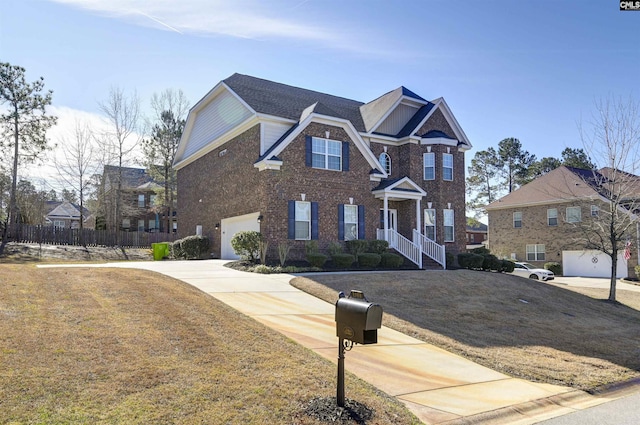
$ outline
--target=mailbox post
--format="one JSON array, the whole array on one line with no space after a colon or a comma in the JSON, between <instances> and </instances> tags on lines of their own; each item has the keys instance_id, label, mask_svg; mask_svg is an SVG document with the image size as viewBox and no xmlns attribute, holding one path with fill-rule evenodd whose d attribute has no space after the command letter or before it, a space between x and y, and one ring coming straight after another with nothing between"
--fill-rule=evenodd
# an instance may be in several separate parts
<instances>
[{"instance_id":1,"label":"mailbox post","mask_svg":"<svg viewBox=\"0 0 640 425\"><path fill-rule=\"evenodd\" d=\"M361 291L352 290L349 296L345 297L344 293L340 292L335 311L336 331L339 341L337 389L337 404L341 407L345 406L344 385L344 352L352 349L354 343L359 343L364 345L377 343L377 331L381 326L382 315L383 311L380 305L368 302Z\"/></svg>"}]
</instances>

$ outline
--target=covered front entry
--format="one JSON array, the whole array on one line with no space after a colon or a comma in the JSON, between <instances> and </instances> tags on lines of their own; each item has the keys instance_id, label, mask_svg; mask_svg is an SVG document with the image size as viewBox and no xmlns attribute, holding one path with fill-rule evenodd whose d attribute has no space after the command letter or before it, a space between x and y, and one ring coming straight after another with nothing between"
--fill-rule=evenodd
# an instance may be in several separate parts
<instances>
[{"instance_id":1,"label":"covered front entry","mask_svg":"<svg viewBox=\"0 0 640 425\"><path fill-rule=\"evenodd\" d=\"M221 221L221 258L224 259L234 260L240 258L233 249L231 245L231 240L235 234L241 231L260 231L260 223L258 222L259 212L223 219Z\"/></svg>"}]
</instances>

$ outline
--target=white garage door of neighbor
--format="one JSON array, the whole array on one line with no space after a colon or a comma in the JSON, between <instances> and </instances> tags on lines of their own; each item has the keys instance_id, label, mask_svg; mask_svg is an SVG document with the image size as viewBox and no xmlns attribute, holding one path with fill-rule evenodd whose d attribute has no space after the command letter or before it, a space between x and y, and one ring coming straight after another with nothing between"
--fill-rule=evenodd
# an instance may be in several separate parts
<instances>
[{"instance_id":1,"label":"white garage door of neighbor","mask_svg":"<svg viewBox=\"0 0 640 425\"><path fill-rule=\"evenodd\" d=\"M599 251L562 251L563 271L563 275L568 276L593 277L610 277L611 271L611 260L609 256ZM627 273L627 263L621 252L618 257L616 274L618 278L626 277Z\"/></svg>"},{"instance_id":2,"label":"white garage door of neighbor","mask_svg":"<svg viewBox=\"0 0 640 425\"><path fill-rule=\"evenodd\" d=\"M239 259L240 257L236 255L231 245L231 238L237 233L241 231L260 231L260 224L257 222L260 212L253 213L221 220L221 259Z\"/></svg>"}]
</instances>

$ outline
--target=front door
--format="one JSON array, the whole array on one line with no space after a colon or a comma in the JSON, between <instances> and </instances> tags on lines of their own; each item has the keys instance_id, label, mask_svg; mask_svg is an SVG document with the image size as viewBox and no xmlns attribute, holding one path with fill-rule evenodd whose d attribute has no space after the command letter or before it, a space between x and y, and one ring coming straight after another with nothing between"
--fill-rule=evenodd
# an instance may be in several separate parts
<instances>
[{"instance_id":1,"label":"front door","mask_svg":"<svg viewBox=\"0 0 640 425\"><path fill-rule=\"evenodd\" d=\"M395 209L388 209L388 223L389 229L392 229L397 232L397 210ZM384 211L382 208L380 211L380 223L379 225L380 229L384 229Z\"/></svg>"}]
</instances>

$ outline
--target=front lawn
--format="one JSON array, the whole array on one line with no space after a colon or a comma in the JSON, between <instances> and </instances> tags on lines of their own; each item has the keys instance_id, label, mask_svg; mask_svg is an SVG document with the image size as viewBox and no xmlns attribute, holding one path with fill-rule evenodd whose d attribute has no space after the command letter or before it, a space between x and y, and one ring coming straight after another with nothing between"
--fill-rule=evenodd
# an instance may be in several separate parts
<instances>
[{"instance_id":1,"label":"front lawn","mask_svg":"<svg viewBox=\"0 0 640 425\"><path fill-rule=\"evenodd\" d=\"M0 265L0 424L321 424L302 412L314 399L335 397L335 365L185 283L157 274L136 270L82 268L37 269L31 265L5 265ZM347 373L346 396L374 409L373 424L416 424L420 422L401 404Z\"/></svg>"},{"instance_id":2,"label":"front lawn","mask_svg":"<svg viewBox=\"0 0 640 425\"><path fill-rule=\"evenodd\" d=\"M607 303L607 290L583 291L585 295L558 286L504 274L465 270L452 271L413 271L389 273L326 274L295 278L293 285L330 302L336 302L338 291L362 290L369 300L380 304L384 309L383 324L512 376L593 391L609 384L640 377L640 293L618 290L619 304Z\"/></svg>"}]
</instances>

